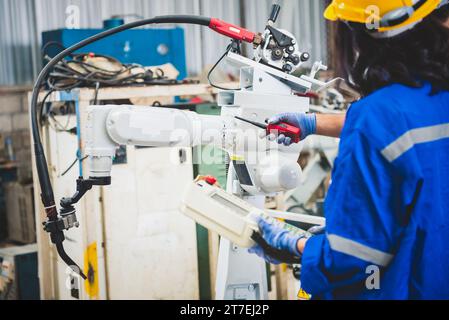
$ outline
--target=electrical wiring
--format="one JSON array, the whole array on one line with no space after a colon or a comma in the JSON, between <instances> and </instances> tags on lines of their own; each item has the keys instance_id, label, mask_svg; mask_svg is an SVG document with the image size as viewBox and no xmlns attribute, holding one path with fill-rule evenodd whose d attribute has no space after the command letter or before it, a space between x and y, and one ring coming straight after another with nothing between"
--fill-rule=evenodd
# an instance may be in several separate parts
<instances>
[{"instance_id":1,"label":"electrical wiring","mask_svg":"<svg viewBox=\"0 0 449 320\"><path fill-rule=\"evenodd\" d=\"M217 89L229 91L229 90L236 91L241 90L241 88L226 88L213 83L211 79L211 75L231 50L235 51L240 52L240 45L237 41L233 40L232 39L232 43L229 45L224 53L219 59L213 66L208 73L207 78L208 81L211 86Z\"/></svg>"},{"instance_id":2,"label":"electrical wiring","mask_svg":"<svg viewBox=\"0 0 449 320\"><path fill-rule=\"evenodd\" d=\"M129 86L140 85L166 85L179 83L177 80L166 77L163 70L158 68L153 71L138 64L123 64L115 58L105 55L89 53L68 54L69 59L64 59L54 66L46 80L46 85L48 89L56 91L68 91L80 87L95 87L97 98L99 87ZM49 47L56 46L63 50L67 49L62 44L56 41L50 41L42 47L42 55L44 60L50 61L52 59L46 53ZM115 67L118 70L109 70L94 64L96 59L103 59L103 63L106 61L112 69ZM196 83L197 81L190 80L191 83ZM93 61L92 64L89 60Z\"/></svg>"},{"instance_id":3,"label":"electrical wiring","mask_svg":"<svg viewBox=\"0 0 449 320\"><path fill-rule=\"evenodd\" d=\"M48 91L42 100L40 109L39 114L40 114L39 119L40 119L39 123L42 125L47 118L49 124L52 129L58 132L65 132L72 133L73 131L72 129L68 129L71 117L71 113L68 113L68 115L65 126L63 125L57 120L55 116L51 111L47 111L46 116L48 117L46 118L44 117L45 115L44 111L47 100L52 93L57 91L53 89ZM48 120L52 119L53 123Z\"/></svg>"},{"instance_id":4,"label":"electrical wiring","mask_svg":"<svg viewBox=\"0 0 449 320\"><path fill-rule=\"evenodd\" d=\"M64 125L61 124L56 118L54 114L50 113L49 116L49 120L50 118L53 122L54 124L53 126L50 121L50 124L51 128L57 132L70 132L72 131L68 129L68 127L70 123L71 117L71 113L69 113L67 117L66 124Z\"/></svg>"},{"instance_id":5,"label":"electrical wiring","mask_svg":"<svg viewBox=\"0 0 449 320\"><path fill-rule=\"evenodd\" d=\"M80 158L77 157L64 172L60 175L61 177L66 175L79 161L82 162L88 158L88 156L84 156L86 157Z\"/></svg>"},{"instance_id":6,"label":"electrical wiring","mask_svg":"<svg viewBox=\"0 0 449 320\"><path fill-rule=\"evenodd\" d=\"M42 58L46 59L47 60L51 60L51 59L46 53L49 47L56 46L63 50L67 49L59 42L57 41L49 41L43 46L41 50Z\"/></svg>"},{"instance_id":7,"label":"electrical wiring","mask_svg":"<svg viewBox=\"0 0 449 320\"><path fill-rule=\"evenodd\" d=\"M77 54L72 56L72 60L62 60L57 64L47 78L47 86L52 90L70 90L77 87L97 87L101 85L103 87L116 86L149 85L156 84L160 85L165 84L175 84L176 80L167 78L160 68L157 73L138 64L123 64L111 57L103 55L83 54ZM111 69L106 69L94 64L96 59L100 59L108 64ZM94 62L88 62L89 60Z\"/></svg>"},{"instance_id":8,"label":"electrical wiring","mask_svg":"<svg viewBox=\"0 0 449 320\"><path fill-rule=\"evenodd\" d=\"M56 91L52 89L50 90L49 90L42 100L41 105L41 107L39 113L40 114L39 119L40 119L39 123L42 124L44 119L44 111L46 103L47 100L52 93Z\"/></svg>"}]
</instances>

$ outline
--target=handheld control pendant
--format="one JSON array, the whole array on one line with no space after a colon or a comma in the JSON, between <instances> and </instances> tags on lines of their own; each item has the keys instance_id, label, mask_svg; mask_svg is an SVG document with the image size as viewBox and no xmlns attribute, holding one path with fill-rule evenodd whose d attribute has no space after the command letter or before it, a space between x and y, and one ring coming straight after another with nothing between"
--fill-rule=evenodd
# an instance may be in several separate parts
<instances>
[{"instance_id":1,"label":"handheld control pendant","mask_svg":"<svg viewBox=\"0 0 449 320\"><path fill-rule=\"evenodd\" d=\"M264 211L233 195L228 193L222 189L212 185L205 181L193 182L188 188L183 198L182 202L181 211L196 222L206 228L221 235L240 247L249 248L253 246L257 243L261 246L260 239L264 240L260 235L256 219L262 217L271 223L275 223L289 231L301 236L303 235L308 236L307 232L288 224L275 219L266 214Z\"/></svg>"}]
</instances>

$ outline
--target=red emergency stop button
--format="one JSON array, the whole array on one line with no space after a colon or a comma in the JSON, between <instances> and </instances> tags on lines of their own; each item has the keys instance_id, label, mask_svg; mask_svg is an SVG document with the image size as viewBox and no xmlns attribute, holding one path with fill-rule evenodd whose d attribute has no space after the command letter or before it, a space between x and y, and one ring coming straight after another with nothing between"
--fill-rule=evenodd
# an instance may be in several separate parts
<instances>
[{"instance_id":1,"label":"red emergency stop button","mask_svg":"<svg viewBox=\"0 0 449 320\"><path fill-rule=\"evenodd\" d=\"M207 176L206 175L205 180L209 185L215 185L217 183L217 179L215 177L211 176Z\"/></svg>"}]
</instances>

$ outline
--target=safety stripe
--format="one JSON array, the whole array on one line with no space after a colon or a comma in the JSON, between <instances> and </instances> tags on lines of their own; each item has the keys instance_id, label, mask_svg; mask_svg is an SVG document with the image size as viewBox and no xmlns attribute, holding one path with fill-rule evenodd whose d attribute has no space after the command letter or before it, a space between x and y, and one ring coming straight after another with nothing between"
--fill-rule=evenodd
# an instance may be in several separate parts
<instances>
[{"instance_id":1,"label":"safety stripe","mask_svg":"<svg viewBox=\"0 0 449 320\"><path fill-rule=\"evenodd\" d=\"M447 138L449 138L449 123L444 124L420 128L410 130L382 150L382 155L388 160L386 161L392 162L398 158L413 147L414 145L422 143L431 142Z\"/></svg>"},{"instance_id":2,"label":"safety stripe","mask_svg":"<svg viewBox=\"0 0 449 320\"><path fill-rule=\"evenodd\" d=\"M327 236L330 246L332 250L346 254L357 258L361 260L365 261L381 266L387 266L393 258L393 254L386 253L359 243L355 241L339 236L331 234L328 234Z\"/></svg>"},{"instance_id":3,"label":"safety stripe","mask_svg":"<svg viewBox=\"0 0 449 320\"><path fill-rule=\"evenodd\" d=\"M244 157L235 155L231 155L230 158L232 161L244 161Z\"/></svg>"}]
</instances>

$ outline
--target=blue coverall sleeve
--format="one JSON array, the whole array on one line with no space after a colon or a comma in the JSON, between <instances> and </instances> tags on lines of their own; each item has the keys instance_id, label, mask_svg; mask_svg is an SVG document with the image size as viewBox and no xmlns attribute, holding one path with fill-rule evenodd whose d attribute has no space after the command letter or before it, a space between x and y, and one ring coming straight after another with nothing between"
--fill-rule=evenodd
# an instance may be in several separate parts
<instances>
[{"instance_id":1,"label":"blue coverall sleeve","mask_svg":"<svg viewBox=\"0 0 449 320\"><path fill-rule=\"evenodd\" d=\"M339 297L352 297L365 290L365 283L372 270L370 266L376 266L381 270L389 265L394 256L402 232L406 225L404 212L406 212L404 199L410 192L399 174L395 173L395 168L382 156L380 140L367 136L371 130L366 126L358 126L347 121L340 145L339 154L335 162L331 185L325 202L326 234L314 236L307 241L302 258L301 281L303 289L314 296Z\"/></svg>"}]
</instances>

